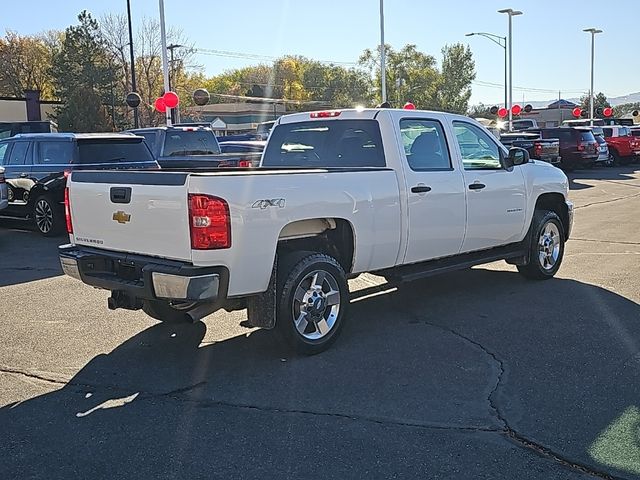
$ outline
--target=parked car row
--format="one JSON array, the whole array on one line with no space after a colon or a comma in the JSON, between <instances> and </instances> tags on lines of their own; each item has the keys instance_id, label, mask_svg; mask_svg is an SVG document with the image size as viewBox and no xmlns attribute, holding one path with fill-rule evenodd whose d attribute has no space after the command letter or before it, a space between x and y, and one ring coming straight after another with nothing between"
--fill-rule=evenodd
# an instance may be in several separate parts
<instances>
[{"instance_id":1,"label":"parked car row","mask_svg":"<svg viewBox=\"0 0 640 480\"><path fill-rule=\"evenodd\" d=\"M614 165L625 165L640 160L640 128L614 125L608 126L567 126L548 128L533 128L529 127L523 130L510 133L501 133L500 138L501 142L508 146L519 146L528 150L532 158L548 162L561 167L567 171L584 168L591 168L598 164L609 166ZM555 156L555 151L552 145L544 142L545 141L557 141L559 158Z\"/></svg>"}]
</instances>

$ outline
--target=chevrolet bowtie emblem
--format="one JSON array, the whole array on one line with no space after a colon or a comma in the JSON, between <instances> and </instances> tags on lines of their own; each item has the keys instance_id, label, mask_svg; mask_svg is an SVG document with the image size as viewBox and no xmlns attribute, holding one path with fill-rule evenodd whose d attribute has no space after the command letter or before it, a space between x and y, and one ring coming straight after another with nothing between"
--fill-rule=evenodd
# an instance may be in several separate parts
<instances>
[{"instance_id":1,"label":"chevrolet bowtie emblem","mask_svg":"<svg viewBox=\"0 0 640 480\"><path fill-rule=\"evenodd\" d=\"M121 224L124 224L130 221L131 217L131 215L123 211L118 211L113 214L112 220L116 221Z\"/></svg>"}]
</instances>

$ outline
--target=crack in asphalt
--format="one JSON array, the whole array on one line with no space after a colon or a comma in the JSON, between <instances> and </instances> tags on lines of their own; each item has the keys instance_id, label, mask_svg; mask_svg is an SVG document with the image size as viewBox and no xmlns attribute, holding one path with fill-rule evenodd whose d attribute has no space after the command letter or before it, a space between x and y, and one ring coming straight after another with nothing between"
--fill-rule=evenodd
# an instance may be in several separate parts
<instances>
[{"instance_id":1,"label":"crack in asphalt","mask_svg":"<svg viewBox=\"0 0 640 480\"><path fill-rule=\"evenodd\" d=\"M599 240L594 239L574 238L573 238L573 237L569 240L574 241L592 242L595 243L612 244L629 245L640 246L640 242L617 241Z\"/></svg>"},{"instance_id":2,"label":"crack in asphalt","mask_svg":"<svg viewBox=\"0 0 640 480\"><path fill-rule=\"evenodd\" d=\"M549 460L554 461L568 468L599 478L610 480L626 480L622 477L618 477L574 461L546 446L528 438L518 432L510 426L508 421L502 413L494 397L500 387L505 370L503 361L493 352L480 343L461 333L451 328L439 324L435 324L417 316L411 312L405 311L405 313L416 320L422 321L425 324L452 334L475 346L488 356L498 365L499 369L495 384L488 396L487 400L490 407L504 428L492 431L502 434L520 446L532 451L540 456Z\"/></svg>"},{"instance_id":3,"label":"crack in asphalt","mask_svg":"<svg viewBox=\"0 0 640 480\"><path fill-rule=\"evenodd\" d=\"M44 376L40 374L31 373L20 370L7 367L0 367L0 373L3 373L17 375L41 381L58 385L66 385L70 383L65 381L49 378Z\"/></svg>"},{"instance_id":4,"label":"crack in asphalt","mask_svg":"<svg viewBox=\"0 0 640 480\"><path fill-rule=\"evenodd\" d=\"M617 197L612 199L595 202L584 204L586 205L575 206L574 209L576 210L596 205L605 204L636 197L640 197L640 193L636 193L638 194L634 194L621 197Z\"/></svg>"},{"instance_id":5,"label":"crack in asphalt","mask_svg":"<svg viewBox=\"0 0 640 480\"><path fill-rule=\"evenodd\" d=\"M201 407L220 406L274 413L308 415L368 422L384 426L391 426L471 433L476 432L501 434L509 439L514 443L535 453L543 458L556 462L565 467L599 478L607 480L627 480L623 477L614 476L571 460L550 448L526 437L511 427L501 411L497 402L494 397L500 387L505 370L503 361L493 352L480 343L461 333L451 328L430 322L410 312L405 312L409 316L430 326L449 333L480 349L484 353L492 359L499 369L495 383L487 398L488 404L503 428L497 428L409 422L392 419L383 419L374 417L308 410L288 409L220 401L209 399L195 399L184 395L208 383L203 381L163 393L146 392L140 389L141 400L148 399L169 398L180 401L194 403ZM121 387L115 386L83 384L71 381L67 382L47 377L41 374L29 372L2 366L0 372L17 375L57 385L88 388L95 390L102 388L114 391L129 391Z\"/></svg>"}]
</instances>

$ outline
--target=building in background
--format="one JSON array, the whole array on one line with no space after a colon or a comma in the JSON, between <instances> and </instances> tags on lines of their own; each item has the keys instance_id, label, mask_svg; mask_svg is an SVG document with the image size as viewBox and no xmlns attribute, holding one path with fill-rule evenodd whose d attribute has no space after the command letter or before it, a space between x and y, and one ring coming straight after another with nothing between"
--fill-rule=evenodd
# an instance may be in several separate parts
<instances>
[{"instance_id":1,"label":"building in background","mask_svg":"<svg viewBox=\"0 0 640 480\"><path fill-rule=\"evenodd\" d=\"M573 109L580 106L568 100L560 99L550 104L546 108L534 109L530 113L523 112L519 115L518 119L535 119L539 127L544 128L556 127L562 125L562 121L575 119L572 113Z\"/></svg>"},{"instance_id":2,"label":"building in background","mask_svg":"<svg viewBox=\"0 0 640 480\"><path fill-rule=\"evenodd\" d=\"M185 108L182 112L182 122L203 122L210 123L217 135L230 135L256 131L258 124L268 121L275 120L287 112L284 103L266 103L238 102L236 103L221 103Z\"/></svg>"}]
</instances>

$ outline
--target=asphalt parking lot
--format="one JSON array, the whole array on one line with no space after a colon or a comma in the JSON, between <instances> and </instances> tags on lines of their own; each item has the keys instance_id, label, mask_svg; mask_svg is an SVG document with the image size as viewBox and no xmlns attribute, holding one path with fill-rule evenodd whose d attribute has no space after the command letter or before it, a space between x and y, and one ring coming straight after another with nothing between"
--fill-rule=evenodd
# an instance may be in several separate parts
<instances>
[{"instance_id":1,"label":"asphalt parking lot","mask_svg":"<svg viewBox=\"0 0 640 480\"><path fill-rule=\"evenodd\" d=\"M316 357L291 357L268 332L240 327L245 312L215 314L197 325L174 327L158 324L140 312L106 310L107 292L95 290L60 274L55 247L66 238L43 239L19 223L1 222L0 226L0 478L209 478L358 478L525 479L640 478L640 168L635 166L572 173L572 198L577 207L574 230L558 277L541 283L527 281L502 262L394 288L385 286L381 278L365 275L351 282L353 297L349 321L335 347Z\"/></svg>"}]
</instances>

